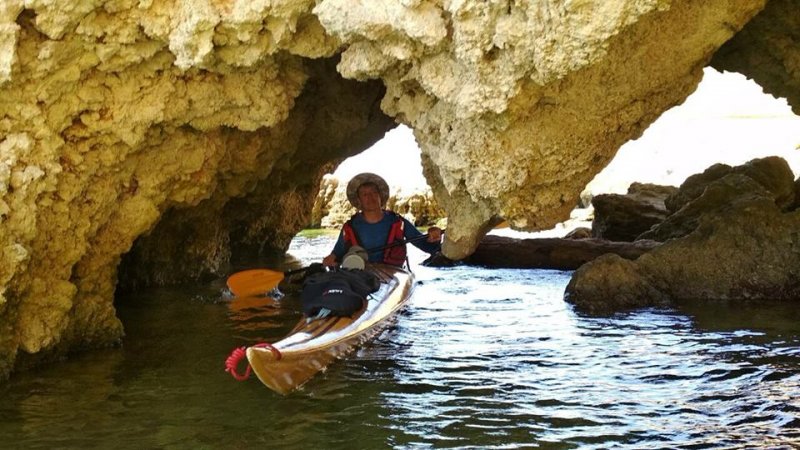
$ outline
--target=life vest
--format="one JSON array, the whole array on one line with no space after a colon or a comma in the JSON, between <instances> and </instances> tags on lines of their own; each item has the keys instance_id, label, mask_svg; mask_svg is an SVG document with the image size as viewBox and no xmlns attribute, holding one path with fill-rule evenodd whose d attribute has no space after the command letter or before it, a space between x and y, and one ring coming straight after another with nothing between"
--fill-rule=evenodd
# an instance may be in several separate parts
<instances>
[{"instance_id":1,"label":"life vest","mask_svg":"<svg viewBox=\"0 0 800 450\"><path fill-rule=\"evenodd\" d=\"M401 266L406 262L407 252L405 244L386 248L383 254L383 263L397 266ZM404 222L400 216L393 212L395 217L388 234L386 244L387 246L397 241L402 241L404 238ZM351 223L355 217L355 215L343 225L344 241L346 251L354 245L363 246L360 244L355 231Z\"/></svg>"}]
</instances>

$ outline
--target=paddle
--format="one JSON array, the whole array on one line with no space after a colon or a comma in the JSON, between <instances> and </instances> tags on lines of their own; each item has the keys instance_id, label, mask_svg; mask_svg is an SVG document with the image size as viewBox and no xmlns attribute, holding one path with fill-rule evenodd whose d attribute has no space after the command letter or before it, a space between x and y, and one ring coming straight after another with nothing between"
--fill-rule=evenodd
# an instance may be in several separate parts
<instances>
[{"instance_id":1,"label":"paddle","mask_svg":"<svg viewBox=\"0 0 800 450\"><path fill-rule=\"evenodd\" d=\"M231 275L227 280L227 285L230 291L237 297L241 297L257 295L267 293L276 287L285 277L304 272L312 266L305 267L285 272L266 269L252 269L238 272ZM413 238L400 240L387 245L365 250L369 254L373 253L397 246L418 241L418 240L427 239L428 234L424 234Z\"/></svg>"}]
</instances>

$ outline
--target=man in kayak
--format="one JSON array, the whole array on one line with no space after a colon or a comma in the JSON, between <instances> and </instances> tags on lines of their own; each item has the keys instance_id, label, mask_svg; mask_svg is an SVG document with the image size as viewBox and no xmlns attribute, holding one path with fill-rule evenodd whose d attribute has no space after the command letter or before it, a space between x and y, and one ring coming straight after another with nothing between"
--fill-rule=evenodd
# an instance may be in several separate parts
<instances>
[{"instance_id":1,"label":"man in kayak","mask_svg":"<svg viewBox=\"0 0 800 450\"><path fill-rule=\"evenodd\" d=\"M384 179L374 173L361 173L349 181L346 192L349 201L359 211L345 223L331 254L325 257L322 262L324 266L334 266L342 261L348 250L355 245L369 250L368 261L402 266L406 261L406 244L389 246L393 243L404 240L410 242L425 253L434 254L441 250L441 242L442 230L437 227L430 227L426 238L413 224L395 212L384 209L389 197L389 188Z\"/></svg>"}]
</instances>

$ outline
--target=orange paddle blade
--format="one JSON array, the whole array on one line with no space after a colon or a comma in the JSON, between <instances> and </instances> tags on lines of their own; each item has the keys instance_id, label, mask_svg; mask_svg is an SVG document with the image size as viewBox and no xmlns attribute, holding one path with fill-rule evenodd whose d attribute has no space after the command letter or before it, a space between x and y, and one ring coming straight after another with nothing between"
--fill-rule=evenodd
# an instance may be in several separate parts
<instances>
[{"instance_id":1,"label":"orange paddle blade","mask_svg":"<svg viewBox=\"0 0 800 450\"><path fill-rule=\"evenodd\" d=\"M253 269L235 273L227 279L227 285L231 292L237 297L241 297L266 294L278 285L284 278L284 273L282 272L264 269Z\"/></svg>"}]
</instances>

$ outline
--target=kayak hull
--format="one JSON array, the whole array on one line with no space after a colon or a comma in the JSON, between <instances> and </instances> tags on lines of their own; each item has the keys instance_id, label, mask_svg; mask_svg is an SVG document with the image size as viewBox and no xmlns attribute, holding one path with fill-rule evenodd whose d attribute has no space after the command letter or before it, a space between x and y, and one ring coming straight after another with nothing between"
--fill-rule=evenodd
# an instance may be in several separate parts
<instances>
[{"instance_id":1,"label":"kayak hull","mask_svg":"<svg viewBox=\"0 0 800 450\"><path fill-rule=\"evenodd\" d=\"M260 381L275 392L285 395L300 387L333 362L365 343L388 324L389 320L406 303L413 293L414 283L414 275L402 268L380 264L370 264L366 269L377 275L381 283L380 288L369 296L365 307L350 317L329 317L307 323L304 317L286 337L270 345L263 347L248 347L246 354L253 371Z\"/></svg>"}]
</instances>

